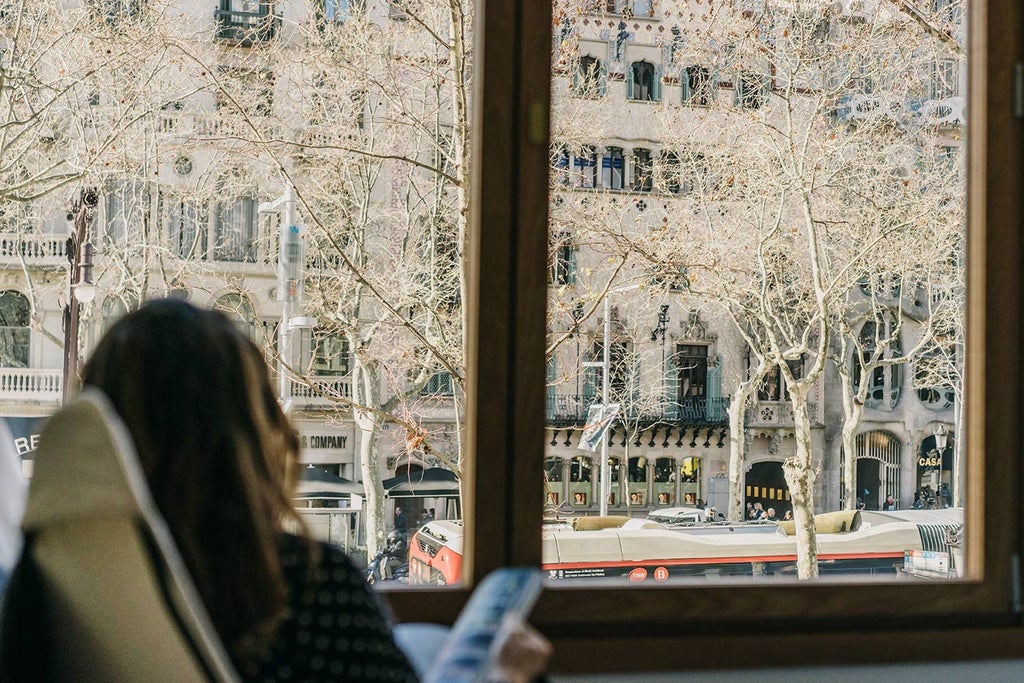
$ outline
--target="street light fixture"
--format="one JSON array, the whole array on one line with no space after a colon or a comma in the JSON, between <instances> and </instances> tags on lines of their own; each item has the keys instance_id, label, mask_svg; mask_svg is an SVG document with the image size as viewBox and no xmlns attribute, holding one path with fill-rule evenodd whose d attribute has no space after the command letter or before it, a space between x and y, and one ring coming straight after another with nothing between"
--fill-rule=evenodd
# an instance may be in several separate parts
<instances>
[{"instance_id":1,"label":"street light fixture","mask_svg":"<svg viewBox=\"0 0 1024 683\"><path fill-rule=\"evenodd\" d=\"M651 341L657 341L660 337L662 352L661 377L661 399L663 402L666 398L665 394L666 364L665 344L667 331L669 320L669 310L670 306L667 304L661 304L657 320L657 326L651 331Z\"/></svg>"},{"instance_id":2,"label":"street light fixture","mask_svg":"<svg viewBox=\"0 0 1024 683\"><path fill-rule=\"evenodd\" d=\"M78 349L81 304L90 302L96 297L97 290L92 278L94 246L86 239L89 225L94 217L94 210L99 202L96 188L82 188L72 202L67 218L74 225L67 239L66 249L69 266L69 291L63 312L64 346L62 399L65 404L72 395L73 388L77 387L79 358Z\"/></svg>"},{"instance_id":3,"label":"street light fixture","mask_svg":"<svg viewBox=\"0 0 1024 683\"><path fill-rule=\"evenodd\" d=\"M937 501L942 491L942 470L943 458L948 442L948 432L945 424L939 424L934 435L934 441L937 453L936 458L936 473L935 484ZM946 496L947 506L949 502Z\"/></svg>"}]
</instances>

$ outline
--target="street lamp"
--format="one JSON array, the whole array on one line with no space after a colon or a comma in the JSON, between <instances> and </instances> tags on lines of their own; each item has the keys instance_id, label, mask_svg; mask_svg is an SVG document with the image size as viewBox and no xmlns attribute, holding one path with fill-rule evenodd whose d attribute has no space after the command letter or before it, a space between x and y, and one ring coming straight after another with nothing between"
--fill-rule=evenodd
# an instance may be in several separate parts
<instances>
[{"instance_id":1,"label":"street lamp","mask_svg":"<svg viewBox=\"0 0 1024 683\"><path fill-rule=\"evenodd\" d=\"M576 344L576 393L574 401L574 410L575 415L578 419L582 411L583 403L580 391L580 376L581 372L580 363L580 325L584 316L584 310L582 302L578 302L571 310L571 315L573 322L572 334L575 338Z\"/></svg>"},{"instance_id":2,"label":"street lamp","mask_svg":"<svg viewBox=\"0 0 1024 683\"><path fill-rule=\"evenodd\" d=\"M936 469L937 475L935 480L936 484L936 497L938 498L942 490L942 466L944 453L948 442L948 434L946 426L940 423L934 435L934 440L937 453L936 460Z\"/></svg>"},{"instance_id":3,"label":"street lamp","mask_svg":"<svg viewBox=\"0 0 1024 683\"><path fill-rule=\"evenodd\" d=\"M98 195L95 188L83 188L72 201L67 219L73 223L73 228L68 237L66 244L67 257L69 262L69 293L63 311L64 345L62 399L65 404L72 394L72 389L77 386L79 358L78 347L81 304L90 302L95 298L97 290L92 278L94 246L86 240L88 228L98 202Z\"/></svg>"},{"instance_id":4,"label":"street lamp","mask_svg":"<svg viewBox=\"0 0 1024 683\"><path fill-rule=\"evenodd\" d=\"M666 400L665 391L665 369L666 371L665 344L666 334L669 321L669 304L661 304L657 320L657 326L651 331L651 341L657 341L660 337L662 350L661 381L661 401Z\"/></svg>"}]
</instances>

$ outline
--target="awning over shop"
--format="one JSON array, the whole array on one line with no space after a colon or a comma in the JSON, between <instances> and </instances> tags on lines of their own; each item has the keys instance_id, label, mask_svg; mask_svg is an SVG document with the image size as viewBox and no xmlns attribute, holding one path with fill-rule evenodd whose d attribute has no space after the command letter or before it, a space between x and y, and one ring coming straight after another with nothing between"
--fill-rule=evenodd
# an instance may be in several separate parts
<instances>
[{"instance_id":1,"label":"awning over shop","mask_svg":"<svg viewBox=\"0 0 1024 683\"><path fill-rule=\"evenodd\" d=\"M349 498L352 494L365 495L363 485L341 477L317 467L308 466L303 469L294 499L336 499Z\"/></svg>"},{"instance_id":2,"label":"awning over shop","mask_svg":"<svg viewBox=\"0 0 1024 683\"><path fill-rule=\"evenodd\" d=\"M421 471L414 471L384 480L383 485L387 496L391 498L421 498L444 497L459 497L459 482L454 472L441 468L429 468Z\"/></svg>"}]
</instances>

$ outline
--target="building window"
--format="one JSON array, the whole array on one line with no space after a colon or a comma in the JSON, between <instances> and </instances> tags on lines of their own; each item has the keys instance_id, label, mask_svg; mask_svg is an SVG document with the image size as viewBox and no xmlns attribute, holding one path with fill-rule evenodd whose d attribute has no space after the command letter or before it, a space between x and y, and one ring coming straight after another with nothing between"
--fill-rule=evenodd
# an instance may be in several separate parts
<instances>
[{"instance_id":1,"label":"building window","mask_svg":"<svg viewBox=\"0 0 1024 683\"><path fill-rule=\"evenodd\" d=\"M645 61L632 62L627 72L627 97L632 100L647 101L661 101L661 89L660 84L661 76L660 71L652 63Z\"/></svg>"},{"instance_id":2,"label":"building window","mask_svg":"<svg viewBox=\"0 0 1024 683\"><path fill-rule=\"evenodd\" d=\"M689 66L683 69L681 76L681 82L682 102L692 106L710 106L712 99L712 79L709 71L706 67L698 66Z\"/></svg>"},{"instance_id":3,"label":"building window","mask_svg":"<svg viewBox=\"0 0 1024 683\"><path fill-rule=\"evenodd\" d=\"M597 155L595 148L591 146L584 146L575 156L575 166L578 186L587 189L592 189L597 187L598 166Z\"/></svg>"},{"instance_id":4,"label":"building window","mask_svg":"<svg viewBox=\"0 0 1024 683\"><path fill-rule=\"evenodd\" d=\"M738 74L736 88L736 103L738 107L749 109L759 109L766 104L768 93L768 82L766 77L760 74L745 71Z\"/></svg>"},{"instance_id":5,"label":"building window","mask_svg":"<svg viewBox=\"0 0 1024 683\"><path fill-rule=\"evenodd\" d=\"M632 185L631 186L634 191L645 192L649 192L653 190L654 173L652 156L650 150L641 148L633 149Z\"/></svg>"},{"instance_id":6,"label":"building window","mask_svg":"<svg viewBox=\"0 0 1024 683\"><path fill-rule=\"evenodd\" d=\"M212 254L214 259L220 261L255 262L257 254L257 203L255 190L246 183L241 172L236 170L224 175L219 183L218 200L215 205L214 216Z\"/></svg>"},{"instance_id":7,"label":"building window","mask_svg":"<svg viewBox=\"0 0 1024 683\"><path fill-rule=\"evenodd\" d=\"M111 25L125 21L139 19L148 4L148 0L88 0L88 6L93 16Z\"/></svg>"},{"instance_id":8,"label":"building window","mask_svg":"<svg viewBox=\"0 0 1024 683\"><path fill-rule=\"evenodd\" d=\"M860 350L855 349L853 355L853 385L858 391L863 380L869 383L865 405L870 408L889 410L895 408L899 401L902 387L903 373L903 365L899 363L893 364L881 364L891 358L898 358L902 353L899 328L896 320L891 314L882 317L881 323L870 320L863 325L859 336ZM876 355L875 351L880 345L884 349L880 355ZM864 363L871 368L868 373L864 373Z\"/></svg>"},{"instance_id":9,"label":"building window","mask_svg":"<svg viewBox=\"0 0 1024 683\"><path fill-rule=\"evenodd\" d=\"M217 27L216 34L217 38L235 42L245 47L273 39L279 27L280 18L272 13L274 3L260 0L220 0L219 8L214 12Z\"/></svg>"},{"instance_id":10,"label":"building window","mask_svg":"<svg viewBox=\"0 0 1024 683\"><path fill-rule=\"evenodd\" d=\"M574 456L570 462L570 482L588 483L592 481L592 474L593 462L592 458L584 456Z\"/></svg>"},{"instance_id":11,"label":"building window","mask_svg":"<svg viewBox=\"0 0 1024 683\"><path fill-rule=\"evenodd\" d=\"M602 159L602 173L601 182L602 186L608 189L620 190L624 189L625 175L625 162L623 149L619 147L608 147Z\"/></svg>"},{"instance_id":12,"label":"building window","mask_svg":"<svg viewBox=\"0 0 1024 683\"><path fill-rule=\"evenodd\" d=\"M313 375L320 376L344 376L350 374L350 352L348 339L343 335L336 333L315 335L311 370Z\"/></svg>"},{"instance_id":13,"label":"building window","mask_svg":"<svg viewBox=\"0 0 1024 683\"><path fill-rule=\"evenodd\" d=\"M930 98L936 100L941 100L955 97L959 94L958 77L958 64L956 60L944 59L933 62L930 83Z\"/></svg>"},{"instance_id":14,"label":"building window","mask_svg":"<svg viewBox=\"0 0 1024 683\"><path fill-rule=\"evenodd\" d=\"M577 247L569 234L563 233L553 240L550 256L549 276L548 280L549 284L559 286L576 284L577 280Z\"/></svg>"},{"instance_id":15,"label":"building window","mask_svg":"<svg viewBox=\"0 0 1024 683\"><path fill-rule=\"evenodd\" d=\"M327 25L344 23L354 12L365 12L365 0L323 0L323 5L321 9L324 22Z\"/></svg>"},{"instance_id":16,"label":"building window","mask_svg":"<svg viewBox=\"0 0 1024 683\"><path fill-rule=\"evenodd\" d=\"M130 311L138 308L138 299L127 294L117 295L112 294L105 298L101 306L101 327L104 334L119 320Z\"/></svg>"},{"instance_id":17,"label":"building window","mask_svg":"<svg viewBox=\"0 0 1024 683\"><path fill-rule=\"evenodd\" d=\"M454 392L452 378L449 372L443 371L432 374L421 391L421 395L440 396L452 396Z\"/></svg>"},{"instance_id":18,"label":"building window","mask_svg":"<svg viewBox=\"0 0 1024 683\"><path fill-rule=\"evenodd\" d=\"M706 406L706 399L708 392L708 347L704 345L694 345L678 345L672 360L675 367L676 379L676 391L679 416L684 420L704 419L707 413Z\"/></svg>"},{"instance_id":19,"label":"building window","mask_svg":"<svg viewBox=\"0 0 1024 683\"><path fill-rule=\"evenodd\" d=\"M659 191L675 194L679 193L682 187L681 182L681 165L679 155L672 151L664 151L659 154L657 168L657 181L656 186Z\"/></svg>"},{"instance_id":20,"label":"building window","mask_svg":"<svg viewBox=\"0 0 1024 683\"><path fill-rule=\"evenodd\" d=\"M262 69L243 69L231 67L220 67L220 89L216 95L216 106L218 110L249 117L269 117L273 111L273 94L275 79L273 71Z\"/></svg>"},{"instance_id":21,"label":"building window","mask_svg":"<svg viewBox=\"0 0 1024 683\"><path fill-rule=\"evenodd\" d=\"M649 18L653 17L653 0L632 0L632 16L642 18Z\"/></svg>"},{"instance_id":22,"label":"building window","mask_svg":"<svg viewBox=\"0 0 1024 683\"><path fill-rule=\"evenodd\" d=\"M146 233L145 227L150 218L150 189L146 183L134 179L110 181L105 185L104 218L104 244L125 244L130 240L138 238Z\"/></svg>"},{"instance_id":23,"label":"building window","mask_svg":"<svg viewBox=\"0 0 1024 683\"><path fill-rule=\"evenodd\" d=\"M184 259L200 259L206 256L206 233L207 213L205 205L195 200L168 194L161 197L167 232L169 247L173 254Z\"/></svg>"},{"instance_id":24,"label":"building window","mask_svg":"<svg viewBox=\"0 0 1024 683\"><path fill-rule=\"evenodd\" d=\"M599 98L604 96L606 92L607 69L604 63L599 59L590 55L585 55L580 57L572 82L572 91L576 96L590 98Z\"/></svg>"},{"instance_id":25,"label":"building window","mask_svg":"<svg viewBox=\"0 0 1024 683\"><path fill-rule=\"evenodd\" d=\"M30 342L30 308L28 300L23 294L12 290L8 290L0 294L0 367L11 368L27 368L29 364Z\"/></svg>"},{"instance_id":26,"label":"building window","mask_svg":"<svg viewBox=\"0 0 1024 683\"><path fill-rule=\"evenodd\" d=\"M255 341L258 339L257 333L258 327L254 309L248 299L238 294L231 293L223 295L214 302L213 309L223 313L249 338Z\"/></svg>"}]
</instances>

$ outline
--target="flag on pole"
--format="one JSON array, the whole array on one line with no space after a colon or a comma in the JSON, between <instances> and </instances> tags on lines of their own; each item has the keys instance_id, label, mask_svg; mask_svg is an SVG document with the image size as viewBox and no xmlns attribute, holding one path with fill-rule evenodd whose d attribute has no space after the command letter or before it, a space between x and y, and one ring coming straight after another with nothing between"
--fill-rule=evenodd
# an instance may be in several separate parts
<instances>
[{"instance_id":1,"label":"flag on pole","mask_svg":"<svg viewBox=\"0 0 1024 683\"><path fill-rule=\"evenodd\" d=\"M611 424L618 415L620 408L620 404L592 404L589 409L586 422L578 448L595 451Z\"/></svg>"}]
</instances>

